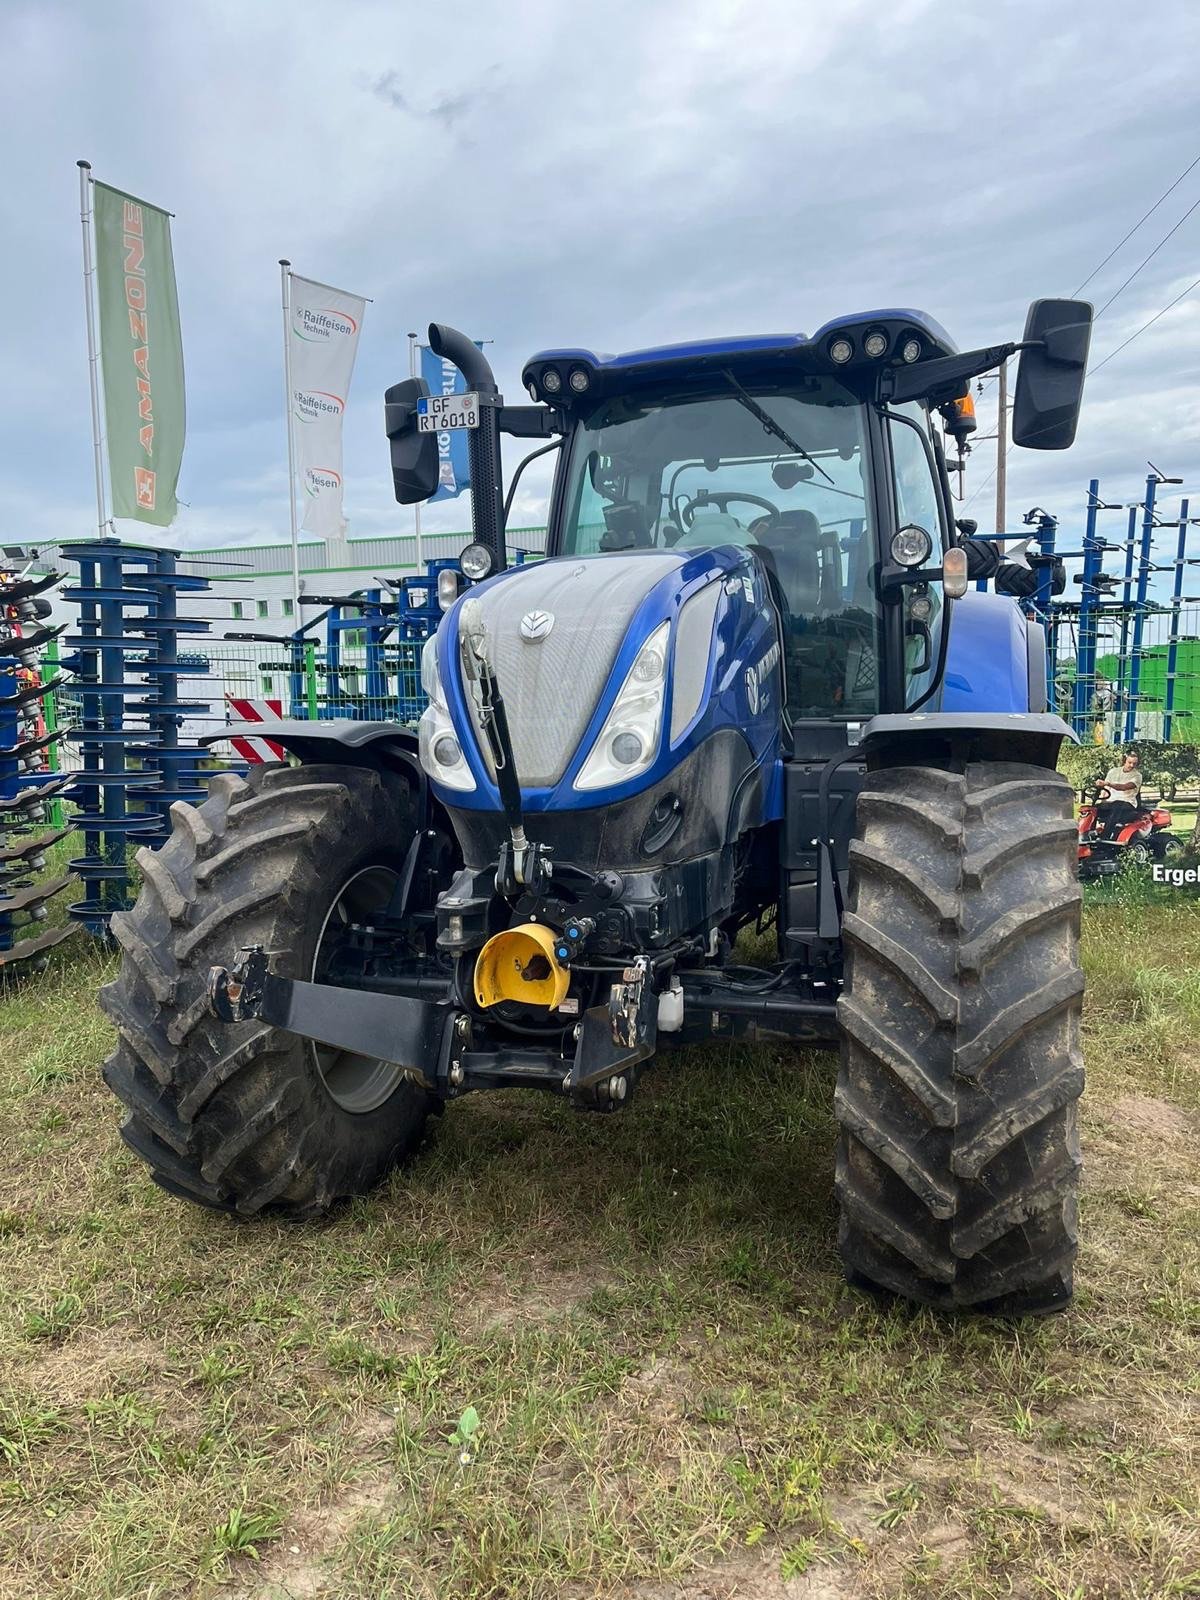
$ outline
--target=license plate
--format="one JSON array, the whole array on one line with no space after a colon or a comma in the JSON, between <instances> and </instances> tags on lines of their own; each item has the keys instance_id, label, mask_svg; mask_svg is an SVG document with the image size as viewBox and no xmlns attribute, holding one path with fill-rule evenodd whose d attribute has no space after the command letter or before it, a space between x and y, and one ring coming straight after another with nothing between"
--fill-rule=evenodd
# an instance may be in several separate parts
<instances>
[{"instance_id":1,"label":"license plate","mask_svg":"<svg viewBox=\"0 0 1200 1600\"><path fill-rule=\"evenodd\" d=\"M418 431L425 433L477 428L479 424L479 396L474 391L461 394L445 396L431 396L418 400Z\"/></svg>"}]
</instances>

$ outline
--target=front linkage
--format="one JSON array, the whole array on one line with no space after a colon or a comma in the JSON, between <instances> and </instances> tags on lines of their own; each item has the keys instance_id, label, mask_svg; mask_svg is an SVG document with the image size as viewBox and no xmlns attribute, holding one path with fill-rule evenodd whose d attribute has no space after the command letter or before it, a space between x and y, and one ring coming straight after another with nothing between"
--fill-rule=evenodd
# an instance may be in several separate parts
<instances>
[{"instance_id":1,"label":"front linkage","mask_svg":"<svg viewBox=\"0 0 1200 1600\"><path fill-rule=\"evenodd\" d=\"M580 1109L610 1111L626 1103L636 1081L638 1066L657 1051L657 1003L647 958L637 958L611 986L608 1002L588 1008L571 1032L574 1054L548 1047L527 1047L514 1040L486 1047L476 1036L479 1021L457 1004L449 986L442 998L429 999L287 979L271 972L268 956L260 946L240 950L231 968L213 966L207 985L212 1013L226 1025L257 1019L323 1045L396 1063L420 1081L434 1095L445 1100L484 1088L535 1087L561 1092Z\"/></svg>"}]
</instances>

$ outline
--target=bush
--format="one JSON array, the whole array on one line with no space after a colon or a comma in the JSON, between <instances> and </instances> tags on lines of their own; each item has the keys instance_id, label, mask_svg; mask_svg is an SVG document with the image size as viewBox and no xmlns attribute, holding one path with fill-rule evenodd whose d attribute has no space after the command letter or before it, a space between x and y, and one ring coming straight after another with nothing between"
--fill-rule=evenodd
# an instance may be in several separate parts
<instances>
[{"instance_id":1,"label":"bush","mask_svg":"<svg viewBox=\"0 0 1200 1600\"><path fill-rule=\"evenodd\" d=\"M1144 783L1168 800L1174 799L1180 787L1191 788L1200 784L1200 745L1167 743L1142 739L1126 745L1063 745L1057 768L1067 776L1077 791L1091 788L1111 767L1120 765L1123 756L1133 749L1138 755Z\"/></svg>"}]
</instances>

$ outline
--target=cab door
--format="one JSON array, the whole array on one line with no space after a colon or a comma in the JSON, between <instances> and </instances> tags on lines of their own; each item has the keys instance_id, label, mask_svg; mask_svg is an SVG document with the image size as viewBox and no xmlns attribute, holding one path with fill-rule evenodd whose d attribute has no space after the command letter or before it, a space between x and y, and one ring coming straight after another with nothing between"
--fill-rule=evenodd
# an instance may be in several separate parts
<instances>
[{"instance_id":1,"label":"cab door","mask_svg":"<svg viewBox=\"0 0 1200 1600\"><path fill-rule=\"evenodd\" d=\"M930 537L931 551L923 566L940 571L949 536L939 474L930 438L928 416L922 405L910 403L888 408L886 419L891 467L891 492L895 531L914 526L922 529ZM904 708L913 710L929 696L935 685L942 630L948 618L941 577L918 584L904 584L899 602L903 642Z\"/></svg>"}]
</instances>

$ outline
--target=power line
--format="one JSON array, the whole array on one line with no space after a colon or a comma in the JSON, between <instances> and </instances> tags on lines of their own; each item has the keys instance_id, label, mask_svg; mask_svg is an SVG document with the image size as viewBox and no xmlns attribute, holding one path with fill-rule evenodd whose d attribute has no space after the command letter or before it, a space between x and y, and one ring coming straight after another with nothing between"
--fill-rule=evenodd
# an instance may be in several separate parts
<instances>
[{"instance_id":1,"label":"power line","mask_svg":"<svg viewBox=\"0 0 1200 1600\"><path fill-rule=\"evenodd\" d=\"M1085 376L1089 378L1125 349L1164 315L1200 285L1200 278L1197 278L1163 307L1158 312L1094 366L1089 369ZM978 496L994 478L997 468L993 468L974 490L971 496L964 505L962 510L966 511ZM1006 455L1014 448L1010 443Z\"/></svg>"},{"instance_id":2,"label":"power line","mask_svg":"<svg viewBox=\"0 0 1200 1600\"><path fill-rule=\"evenodd\" d=\"M1115 256L1149 218L1200 163L1199 153L1113 248L1076 288L1070 298L1076 298L1082 291ZM1198 200L1136 270L1096 314L1093 320L1097 320L1164 244L1200 203ZM980 394L996 379L990 375L979 386Z\"/></svg>"},{"instance_id":3,"label":"power line","mask_svg":"<svg viewBox=\"0 0 1200 1600\"><path fill-rule=\"evenodd\" d=\"M1073 292L1072 298L1076 297L1109 262L1148 219L1200 162L1199 154L1184 171L1160 196L1149 209L1099 264L1081 283Z\"/></svg>"},{"instance_id":4,"label":"power line","mask_svg":"<svg viewBox=\"0 0 1200 1600\"><path fill-rule=\"evenodd\" d=\"M1200 285L1199 277L1124 341L1087 372L1088 378L1105 365L1183 299Z\"/></svg>"},{"instance_id":5,"label":"power line","mask_svg":"<svg viewBox=\"0 0 1200 1600\"><path fill-rule=\"evenodd\" d=\"M1094 321L1099 319L1115 300L1133 281L1182 225L1200 206L1200 197L1191 206L1139 265L1135 270L1110 297L1095 315Z\"/></svg>"},{"instance_id":6,"label":"power line","mask_svg":"<svg viewBox=\"0 0 1200 1600\"><path fill-rule=\"evenodd\" d=\"M1105 258L1073 292L1072 299L1085 287L1200 162L1199 154ZM1199 197L1130 275L1110 297L1095 315L1093 323L1101 317L1184 223L1200 206ZM1198 278L1130 336L1087 372L1088 377L1105 365L1196 288L1200 283ZM970 507L981 492L995 478L998 468L994 466L963 506L964 511ZM994 378L990 377L978 386L980 394ZM1005 461L1014 446L1010 443L1005 450Z\"/></svg>"}]
</instances>

